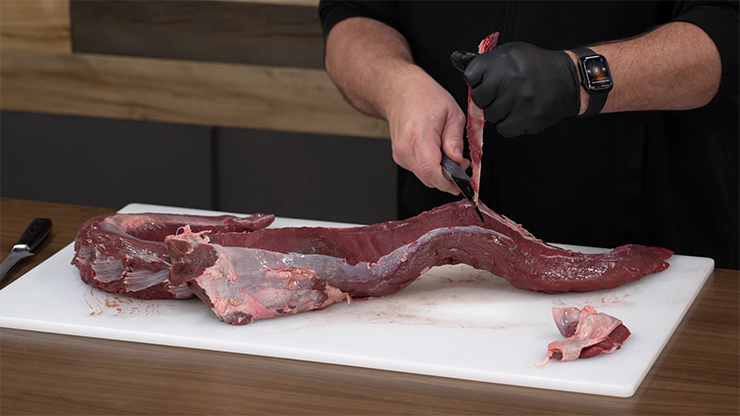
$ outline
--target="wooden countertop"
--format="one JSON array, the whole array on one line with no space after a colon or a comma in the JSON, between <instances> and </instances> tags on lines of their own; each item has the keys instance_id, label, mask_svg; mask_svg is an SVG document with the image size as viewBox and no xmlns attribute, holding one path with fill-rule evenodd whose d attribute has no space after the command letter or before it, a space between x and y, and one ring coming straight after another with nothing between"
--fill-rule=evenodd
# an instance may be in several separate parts
<instances>
[{"instance_id":1,"label":"wooden countertop","mask_svg":"<svg viewBox=\"0 0 740 416\"><path fill-rule=\"evenodd\" d=\"M740 317L739 271L715 270L661 355L634 396L627 399L561 392L281 359L7 329L0 330L0 414L419 414L735 414L740 414ZM30 221L37 217L51 218L54 225L50 236L34 257L14 269L4 283L3 287L72 242L79 227L87 218L114 210L2 198L0 202L1 256L5 258Z\"/></svg>"}]
</instances>

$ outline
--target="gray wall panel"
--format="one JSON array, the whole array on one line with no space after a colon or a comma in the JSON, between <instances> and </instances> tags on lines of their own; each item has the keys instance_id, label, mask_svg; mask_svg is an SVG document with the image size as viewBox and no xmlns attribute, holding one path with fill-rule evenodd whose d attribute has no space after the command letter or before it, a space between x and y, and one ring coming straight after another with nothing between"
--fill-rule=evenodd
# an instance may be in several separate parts
<instances>
[{"instance_id":1,"label":"gray wall panel","mask_svg":"<svg viewBox=\"0 0 740 416\"><path fill-rule=\"evenodd\" d=\"M0 115L0 196L6 197L116 208L135 202L251 213L258 212L273 213L279 216L366 224L396 219L396 167L392 159L390 140L227 128L212 128L161 123L3 111Z\"/></svg>"},{"instance_id":2,"label":"gray wall panel","mask_svg":"<svg viewBox=\"0 0 740 416\"><path fill-rule=\"evenodd\" d=\"M0 195L6 197L116 208L135 202L201 208L211 208L211 177L209 127L171 124L3 111L0 116Z\"/></svg>"},{"instance_id":3,"label":"gray wall panel","mask_svg":"<svg viewBox=\"0 0 740 416\"><path fill-rule=\"evenodd\" d=\"M274 213L280 216L366 224L396 219L396 166L392 160L390 140L224 128L217 131L216 153L218 162L215 168L218 209L233 211Z\"/></svg>"}]
</instances>

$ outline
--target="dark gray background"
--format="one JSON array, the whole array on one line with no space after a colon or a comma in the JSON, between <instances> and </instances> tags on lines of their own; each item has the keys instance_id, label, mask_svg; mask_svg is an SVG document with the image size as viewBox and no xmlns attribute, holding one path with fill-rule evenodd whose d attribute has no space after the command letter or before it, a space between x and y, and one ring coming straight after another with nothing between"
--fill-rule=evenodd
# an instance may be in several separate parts
<instances>
[{"instance_id":1,"label":"dark gray background","mask_svg":"<svg viewBox=\"0 0 740 416\"><path fill-rule=\"evenodd\" d=\"M366 224L396 219L396 168L392 159L390 140L163 123L2 111L0 115L0 196L15 198L105 207L117 209L134 202L248 213L263 212L285 217L315 219Z\"/></svg>"}]
</instances>

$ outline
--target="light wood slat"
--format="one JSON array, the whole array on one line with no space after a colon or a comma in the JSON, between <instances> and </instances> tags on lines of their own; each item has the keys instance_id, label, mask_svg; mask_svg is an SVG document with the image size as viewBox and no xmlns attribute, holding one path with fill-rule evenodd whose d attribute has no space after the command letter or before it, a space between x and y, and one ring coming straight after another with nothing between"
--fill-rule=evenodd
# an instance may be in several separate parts
<instances>
[{"instance_id":1,"label":"light wood slat","mask_svg":"<svg viewBox=\"0 0 740 416\"><path fill-rule=\"evenodd\" d=\"M82 115L191 124L249 128L383 138L390 137L386 121L364 116L346 103L324 70L209 63L145 58L117 57L88 54L57 54L20 51L3 51L0 60L0 109L74 115Z\"/></svg>"},{"instance_id":2,"label":"light wood slat","mask_svg":"<svg viewBox=\"0 0 740 416\"><path fill-rule=\"evenodd\" d=\"M0 47L4 50L28 50L67 53L71 53L69 4L69 0L1 0L0 5Z\"/></svg>"}]
</instances>

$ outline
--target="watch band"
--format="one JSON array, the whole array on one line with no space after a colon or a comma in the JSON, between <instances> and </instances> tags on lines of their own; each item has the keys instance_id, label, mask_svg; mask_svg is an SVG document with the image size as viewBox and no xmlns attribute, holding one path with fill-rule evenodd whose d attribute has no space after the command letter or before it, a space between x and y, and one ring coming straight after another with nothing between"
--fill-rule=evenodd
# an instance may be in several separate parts
<instances>
[{"instance_id":1,"label":"watch band","mask_svg":"<svg viewBox=\"0 0 740 416\"><path fill-rule=\"evenodd\" d=\"M608 95L608 91L601 93L593 93L587 89L586 90L589 95L589 106L585 113L581 116L585 117L599 114L606 102ZM588 56L600 55L589 48L583 47L571 49L571 51L577 55L579 59ZM581 74L582 78L586 74Z\"/></svg>"}]
</instances>

